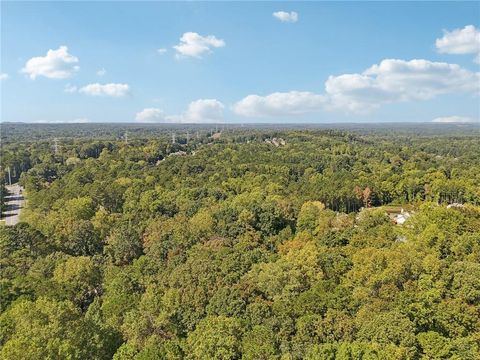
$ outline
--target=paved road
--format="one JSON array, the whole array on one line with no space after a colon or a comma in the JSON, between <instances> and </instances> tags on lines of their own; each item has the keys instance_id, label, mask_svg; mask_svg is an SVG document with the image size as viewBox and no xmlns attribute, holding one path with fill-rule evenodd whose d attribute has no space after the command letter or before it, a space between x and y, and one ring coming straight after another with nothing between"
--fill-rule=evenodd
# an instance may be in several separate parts
<instances>
[{"instance_id":1,"label":"paved road","mask_svg":"<svg viewBox=\"0 0 480 360\"><path fill-rule=\"evenodd\" d=\"M7 185L6 187L10 194L5 199L7 205L7 209L2 215L2 220L5 220L5 224L8 226L13 226L19 222L19 217L21 210L24 206L25 202L23 195L24 188L17 184Z\"/></svg>"}]
</instances>

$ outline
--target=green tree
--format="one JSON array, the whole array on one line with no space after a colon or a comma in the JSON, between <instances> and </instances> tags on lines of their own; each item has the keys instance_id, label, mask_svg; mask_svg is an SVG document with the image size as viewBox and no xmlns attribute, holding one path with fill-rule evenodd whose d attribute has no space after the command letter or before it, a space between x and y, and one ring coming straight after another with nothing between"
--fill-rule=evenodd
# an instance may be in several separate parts
<instances>
[{"instance_id":1,"label":"green tree","mask_svg":"<svg viewBox=\"0 0 480 360\"><path fill-rule=\"evenodd\" d=\"M118 345L114 336L101 328L94 323L83 318L80 312L69 302L57 302L45 299L39 299L35 302L27 301L21 301L16 303L0 316L0 322L2 329L0 357L8 360L20 359L107 359L112 357Z\"/></svg>"},{"instance_id":2,"label":"green tree","mask_svg":"<svg viewBox=\"0 0 480 360\"><path fill-rule=\"evenodd\" d=\"M104 252L113 264L120 266L130 264L135 259L142 255L143 249L141 240L137 230L136 230L127 224L114 228L106 240L106 245L104 248Z\"/></svg>"},{"instance_id":3,"label":"green tree","mask_svg":"<svg viewBox=\"0 0 480 360\"><path fill-rule=\"evenodd\" d=\"M235 359L239 358L241 354L241 338L243 330L242 322L238 319L221 316L216 317L210 316L202 320L193 332L191 332L187 338L186 347L186 358L189 359L207 360L214 359L220 360Z\"/></svg>"}]
</instances>

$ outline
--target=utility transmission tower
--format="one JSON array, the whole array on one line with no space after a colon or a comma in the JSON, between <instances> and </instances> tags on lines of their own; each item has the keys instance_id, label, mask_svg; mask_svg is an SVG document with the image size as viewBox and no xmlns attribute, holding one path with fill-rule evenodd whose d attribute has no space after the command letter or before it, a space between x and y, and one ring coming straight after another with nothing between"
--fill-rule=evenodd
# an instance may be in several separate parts
<instances>
[{"instance_id":1,"label":"utility transmission tower","mask_svg":"<svg viewBox=\"0 0 480 360\"><path fill-rule=\"evenodd\" d=\"M175 144L176 142L176 138L175 133L172 133L172 144Z\"/></svg>"},{"instance_id":2,"label":"utility transmission tower","mask_svg":"<svg viewBox=\"0 0 480 360\"><path fill-rule=\"evenodd\" d=\"M125 144L128 144L128 132L126 131L124 135L124 140Z\"/></svg>"},{"instance_id":3,"label":"utility transmission tower","mask_svg":"<svg viewBox=\"0 0 480 360\"><path fill-rule=\"evenodd\" d=\"M9 183L10 186L11 184L11 178L10 165L8 168Z\"/></svg>"},{"instance_id":4,"label":"utility transmission tower","mask_svg":"<svg viewBox=\"0 0 480 360\"><path fill-rule=\"evenodd\" d=\"M188 131L187 130L186 137L186 144L188 145L190 137L190 135Z\"/></svg>"},{"instance_id":5,"label":"utility transmission tower","mask_svg":"<svg viewBox=\"0 0 480 360\"><path fill-rule=\"evenodd\" d=\"M54 147L54 153L57 155L59 151L58 140L57 138L54 138L53 142L54 141L53 149Z\"/></svg>"}]
</instances>

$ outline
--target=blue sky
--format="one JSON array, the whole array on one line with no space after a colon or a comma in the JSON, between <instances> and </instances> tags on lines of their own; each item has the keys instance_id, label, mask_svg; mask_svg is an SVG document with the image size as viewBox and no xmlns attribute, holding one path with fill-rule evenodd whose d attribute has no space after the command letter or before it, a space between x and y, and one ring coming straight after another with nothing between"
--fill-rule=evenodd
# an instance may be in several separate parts
<instances>
[{"instance_id":1,"label":"blue sky","mask_svg":"<svg viewBox=\"0 0 480 360\"><path fill-rule=\"evenodd\" d=\"M1 120L31 122L275 122L282 123L305 122L346 122L475 121L479 120L480 57L480 4L476 2L301 2L109 2L27 3L1 2Z\"/></svg>"}]
</instances>

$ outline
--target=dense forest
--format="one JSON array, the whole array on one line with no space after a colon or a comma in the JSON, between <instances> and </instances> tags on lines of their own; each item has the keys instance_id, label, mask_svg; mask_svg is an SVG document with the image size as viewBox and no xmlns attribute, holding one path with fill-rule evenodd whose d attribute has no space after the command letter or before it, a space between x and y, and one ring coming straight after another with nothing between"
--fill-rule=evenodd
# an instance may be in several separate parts
<instances>
[{"instance_id":1,"label":"dense forest","mask_svg":"<svg viewBox=\"0 0 480 360\"><path fill-rule=\"evenodd\" d=\"M103 125L99 124L53 125L3 124L2 134L0 194L3 202L6 181L18 182L24 187L28 203L17 226L0 226L0 343L1 359L284 359L479 359L480 350L480 128L474 125L271 126ZM404 223L394 221L401 211L409 215Z\"/></svg>"}]
</instances>

